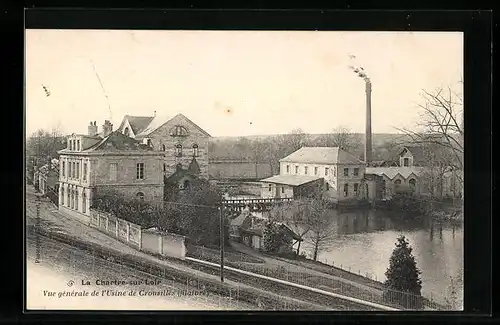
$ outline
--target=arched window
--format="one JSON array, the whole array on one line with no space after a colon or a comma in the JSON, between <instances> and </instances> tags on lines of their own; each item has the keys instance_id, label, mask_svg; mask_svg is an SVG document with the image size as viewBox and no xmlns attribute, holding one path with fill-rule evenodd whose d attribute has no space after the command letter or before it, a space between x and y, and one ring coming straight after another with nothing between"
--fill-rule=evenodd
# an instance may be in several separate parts
<instances>
[{"instance_id":1,"label":"arched window","mask_svg":"<svg viewBox=\"0 0 500 325\"><path fill-rule=\"evenodd\" d=\"M130 136L130 131L128 127L127 126L124 130L124 135L129 136Z\"/></svg>"},{"instance_id":2,"label":"arched window","mask_svg":"<svg viewBox=\"0 0 500 325\"><path fill-rule=\"evenodd\" d=\"M60 191L60 205L64 205L64 187L61 186Z\"/></svg>"},{"instance_id":3,"label":"arched window","mask_svg":"<svg viewBox=\"0 0 500 325\"><path fill-rule=\"evenodd\" d=\"M186 128L180 125L175 125L170 131L170 135L173 136L188 136L189 133L188 132Z\"/></svg>"},{"instance_id":4,"label":"arched window","mask_svg":"<svg viewBox=\"0 0 500 325\"><path fill-rule=\"evenodd\" d=\"M183 188L185 189L189 189L190 184L189 180L185 180L183 184Z\"/></svg>"},{"instance_id":5,"label":"arched window","mask_svg":"<svg viewBox=\"0 0 500 325\"><path fill-rule=\"evenodd\" d=\"M347 197L349 193L348 194L349 187L347 182L345 185L344 183L344 196Z\"/></svg>"},{"instance_id":6,"label":"arched window","mask_svg":"<svg viewBox=\"0 0 500 325\"><path fill-rule=\"evenodd\" d=\"M326 183L326 191L329 191L330 185L329 187L329 183Z\"/></svg>"},{"instance_id":7,"label":"arched window","mask_svg":"<svg viewBox=\"0 0 500 325\"><path fill-rule=\"evenodd\" d=\"M82 212L85 213L86 213L86 193L84 189L82 196Z\"/></svg>"},{"instance_id":8,"label":"arched window","mask_svg":"<svg viewBox=\"0 0 500 325\"><path fill-rule=\"evenodd\" d=\"M401 185L401 181L402 180L398 179L394 181L394 184L399 185Z\"/></svg>"},{"instance_id":9,"label":"arched window","mask_svg":"<svg viewBox=\"0 0 500 325\"><path fill-rule=\"evenodd\" d=\"M139 191L136 195L137 199L141 200L142 202L144 199L144 193L140 192Z\"/></svg>"},{"instance_id":10,"label":"arched window","mask_svg":"<svg viewBox=\"0 0 500 325\"><path fill-rule=\"evenodd\" d=\"M75 209L78 210L78 190L75 190Z\"/></svg>"},{"instance_id":11,"label":"arched window","mask_svg":"<svg viewBox=\"0 0 500 325\"><path fill-rule=\"evenodd\" d=\"M166 146L164 143L162 146L162 151L166 151Z\"/></svg>"},{"instance_id":12,"label":"arched window","mask_svg":"<svg viewBox=\"0 0 500 325\"><path fill-rule=\"evenodd\" d=\"M151 139L147 139L147 144L149 147L153 147L153 144Z\"/></svg>"},{"instance_id":13,"label":"arched window","mask_svg":"<svg viewBox=\"0 0 500 325\"><path fill-rule=\"evenodd\" d=\"M178 157L182 157L182 146L181 144L177 144L175 147L175 156Z\"/></svg>"},{"instance_id":14,"label":"arched window","mask_svg":"<svg viewBox=\"0 0 500 325\"><path fill-rule=\"evenodd\" d=\"M66 204L69 208L71 204L71 192L70 194L71 190L69 189L68 188L67 195L67 199Z\"/></svg>"},{"instance_id":15,"label":"arched window","mask_svg":"<svg viewBox=\"0 0 500 325\"><path fill-rule=\"evenodd\" d=\"M163 166L163 172L166 172L166 163L164 163Z\"/></svg>"},{"instance_id":16,"label":"arched window","mask_svg":"<svg viewBox=\"0 0 500 325\"><path fill-rule=\"evenodd\" d=\"M193 144L193 155L194 157L198 157L198 146L197 144Z\"/></svg>"},{"instance_id":17,"label":"arched window","mask_svg":"<svg viewBox=\"0 0 500 325\"><path fill-rule=\"evenodd\" d=\"M415 190L416 186L416 180L412 178L412 179L409 180L409 185L412 190Z\"/></svg>"}]
</instances>

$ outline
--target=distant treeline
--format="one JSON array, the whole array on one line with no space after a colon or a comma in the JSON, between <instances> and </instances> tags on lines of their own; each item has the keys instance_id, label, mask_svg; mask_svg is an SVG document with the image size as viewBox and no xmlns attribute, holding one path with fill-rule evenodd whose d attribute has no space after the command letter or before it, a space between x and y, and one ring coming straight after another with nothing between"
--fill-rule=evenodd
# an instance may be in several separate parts
<instances>
[{"instance_id":1,"label":"distant treeline","mask_svg":"<svg viewBox=\"0 0 500 325\"><path fill-rule=\"evenodd\" d=\"M209 144L210 160L246 161L251 162L268 163L271 167L273 175L278 172L279 164L279 160L304 146L319 146L340 147L361 159L363 158L364 148L364 134L351 133L347 130L340 130L336 133L326 134L306 134L297 129L289 134L279 135L259 136L237 137L215 137ZM403 134L373 134L372 138L373 148L373 160L395 160L403 144L410 142L410 138Z\"/></svg>"}]
</instances>

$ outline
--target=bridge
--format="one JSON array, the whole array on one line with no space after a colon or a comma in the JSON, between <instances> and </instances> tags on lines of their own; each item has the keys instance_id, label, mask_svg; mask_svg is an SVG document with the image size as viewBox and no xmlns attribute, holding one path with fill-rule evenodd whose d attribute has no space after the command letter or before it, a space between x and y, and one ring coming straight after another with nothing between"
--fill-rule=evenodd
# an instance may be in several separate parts
<instances>
[{"instance_id":1,"label":"bridge","mask_svg":"<svg viewBox=\"0 0 500 325\"><path fill-rule=\"evenodd\" d=\"M231 211L242 211L245 207L249 207L251 211L261 212L268 211L272 208L272 206L280 203L293 201L293 198L243 198L241 199L228 199L222 201L222 205L227 209Z\"/></svg>"}]
</instances>

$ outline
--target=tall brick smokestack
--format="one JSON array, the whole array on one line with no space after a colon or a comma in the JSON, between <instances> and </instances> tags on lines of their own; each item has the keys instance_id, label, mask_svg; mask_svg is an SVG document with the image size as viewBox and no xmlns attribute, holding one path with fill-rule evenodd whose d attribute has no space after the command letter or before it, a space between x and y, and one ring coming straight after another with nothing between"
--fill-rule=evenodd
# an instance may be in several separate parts
<instances>
[{"instance_id":1,"label":"tall brick smokestack","mask_svg":"<svg viewBox=\"0 0 500 325\"><path fill-rule=\"evenodd\" d=\"M371 96L372 86L370 81L365 80L366 88L366 118L365 141L365 154L364 152L365 163L370 163L372 159L372 141L371 118Z\"/></svg>"}]
</instances>

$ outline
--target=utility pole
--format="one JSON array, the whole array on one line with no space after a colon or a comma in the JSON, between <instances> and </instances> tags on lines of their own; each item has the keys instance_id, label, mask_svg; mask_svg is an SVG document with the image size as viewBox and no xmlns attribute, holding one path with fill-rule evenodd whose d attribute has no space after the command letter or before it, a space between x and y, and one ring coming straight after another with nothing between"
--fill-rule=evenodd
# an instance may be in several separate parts
<instances>
[{"instance_id":1,"label":"utility pole","mask_svg":"<svg viewBox=\"0 0 500 325\"><path fill-rule=\"evenodd\" d=\"M224 232L224 225L223 210L223 206L222 203L219 209L220 225L220 256L221 254L220 261L220 274L221 282L224 282Z\"/></svg>"}]
</instances>

